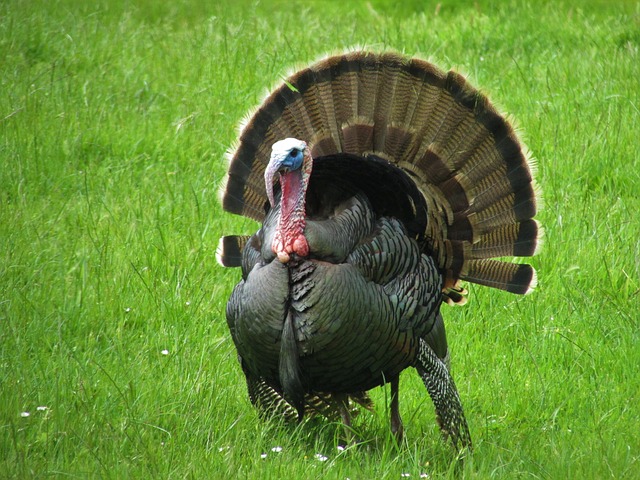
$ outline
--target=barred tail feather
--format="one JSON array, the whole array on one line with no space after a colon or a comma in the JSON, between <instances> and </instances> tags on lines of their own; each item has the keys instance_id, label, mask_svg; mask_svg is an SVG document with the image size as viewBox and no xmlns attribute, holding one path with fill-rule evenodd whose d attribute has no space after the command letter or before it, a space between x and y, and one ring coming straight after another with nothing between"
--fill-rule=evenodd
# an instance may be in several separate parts
<instances>
[{"instance_id":1,"label":"barred tail feather","mask_svg":"<svg viewBox=\"0 0 640 480\"><path fill-rule=\"evenodd\" d=\"M537 274L534 268L527 264L519 264L504 262L493 260L471 260L465 263L465 270L459 275L462 279L475 283L507 291L512 293L525 295L530 293L537 287Z\"/></svg>"},{"instance_id":2,"label":"barred tail feather","mask_svg":"<svg viewBox=\"0 0 640 480\"><path fill-rule=\"evenodd\" d=\"M224 236L220 238L216 252L216 257L217 261L221 266L228 267L240 267L242 264L242 251L250 236L241 236L233 235L231 236Z\"/></svg>"}]
</instances>

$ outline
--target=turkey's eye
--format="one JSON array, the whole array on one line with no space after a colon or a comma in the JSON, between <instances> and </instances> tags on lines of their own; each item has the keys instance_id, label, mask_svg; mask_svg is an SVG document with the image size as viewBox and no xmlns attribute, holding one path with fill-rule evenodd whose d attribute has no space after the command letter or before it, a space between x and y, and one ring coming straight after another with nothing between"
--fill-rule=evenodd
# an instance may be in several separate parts
<instances>
[{"instance_id":1,"label":"turkey's eye","mask_svg":"<svg viewBox=\"0 0 640 480\"><path fill-rule=\"evenodd\" d=\"M302 164L303 156L301 150L296 148L292 148L287 155L286 159L284 163L292 170L297 170Z\"/></svg>"}]
</instances>

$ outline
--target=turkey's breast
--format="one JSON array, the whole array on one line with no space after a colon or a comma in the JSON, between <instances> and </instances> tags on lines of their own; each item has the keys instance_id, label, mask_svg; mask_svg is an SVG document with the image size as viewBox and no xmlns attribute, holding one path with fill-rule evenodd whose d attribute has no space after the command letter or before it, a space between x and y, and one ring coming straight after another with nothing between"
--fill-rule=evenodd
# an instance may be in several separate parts
<instances>
[{"instance_id":1,"label":"turkey's breast","mask_svg":"<svg viewBox=\"0 0 640 480\"><path fill-rule=\"evenodd\" d=\"M376 220L363 199L355 197L338 208L334 216L317 222L308 221L305 233L310 244L310 259L295 258L287 264L280 263L269 250L272 222L267 221L245 249L244 279L236 286L228 306L227 315L233 338L245 368L254 375L277 385L282 329L287 315L292 316L302 381L308 391L333 392L351 392L371 389L394 377L401 371L414 363L419 338L424 337L433 327L440 303L442 279L432 259L424 255L399 221L385 217Z\"/></svg>"}]
</instances>

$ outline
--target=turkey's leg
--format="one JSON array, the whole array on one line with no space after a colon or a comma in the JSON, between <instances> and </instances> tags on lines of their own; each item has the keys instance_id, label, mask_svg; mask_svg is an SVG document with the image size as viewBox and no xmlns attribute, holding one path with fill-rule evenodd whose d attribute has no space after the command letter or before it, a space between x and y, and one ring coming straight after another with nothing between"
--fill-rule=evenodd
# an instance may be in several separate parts
<instances>
[{"instance_id":1,"label":"turkey's leg","mask_svg":"<svg viewBox=\"0 0 640 480\"><path fill-rule=\"evenodd\" d=\"M357 443L357 439L352 429L351 418L351 414L349 410L349 400L348 395L345 394L335 395L337 402L339 411L342 422L343 423L346 436L347 443L352 444L352 445Z\"/></svg>"},{"instance_id":2,"label":"turkey's leg","mask_svg":"<svg viewBox=\"0 0 640 480\"><path fill-rule=\"evenodd\" d=\"M391 430L398 444L402 443L403 433L403 425L399 410L399 375L390 381L391 389L391 417L390 415Z\"/></svg>"},{"instance_id":3,"label":"turkey's leg","mask_svg":"<svg viewBox=\"0 0 640 480\"><path fill-rule=\"evenodd\" d=\"M459 450L463 448L472 449L472 443L467 423L456 386L444 363L424 340L420 338L420 346L416 364L416 368L421 377L434 404L436 412L436 417L445 437L449 437L454 447Z\"/></svg>"}]
</instances>

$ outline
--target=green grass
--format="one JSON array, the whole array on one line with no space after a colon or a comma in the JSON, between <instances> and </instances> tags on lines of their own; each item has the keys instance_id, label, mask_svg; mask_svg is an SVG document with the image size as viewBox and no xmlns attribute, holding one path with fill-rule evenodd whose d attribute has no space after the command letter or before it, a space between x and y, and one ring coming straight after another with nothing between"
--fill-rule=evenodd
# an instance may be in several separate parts
<instances>
[{"instance_id":1,"label":"green grass","mask_svg":"<svg viewBox=\"0 0 640 480\"><path fill-rule=\"evenodd\" d=\"M0 263L0 478L400 478L403 473L441 478L640 478L640 173L638 161L640 115L640 2L441 2L284 2L106 2L10 0L0 3ZM475 442L475 454L456 470L452 451L439 438L430 401L414 372L403 375L401 406L407 429L405 444L398 450L390 439L385 390L374 390L377 412L359 415L355 426L366 445L340 452L336 447L341 430L336 424L313 421L296 428L261 423L250 405L224 317L224 306L240 272L217 267L214 252L220 234L254 231L254 223L222 213L216 193L225 168L223 154L235 139L237 122L290 67L355 44L415 53L466 73L516 119L538 163L546 205L539 217L546 227L545 249L533 262L539 271L540 288L525 299L473 286L467 307L445 310L456 378Z\"/></svg>"}]
</instances>

